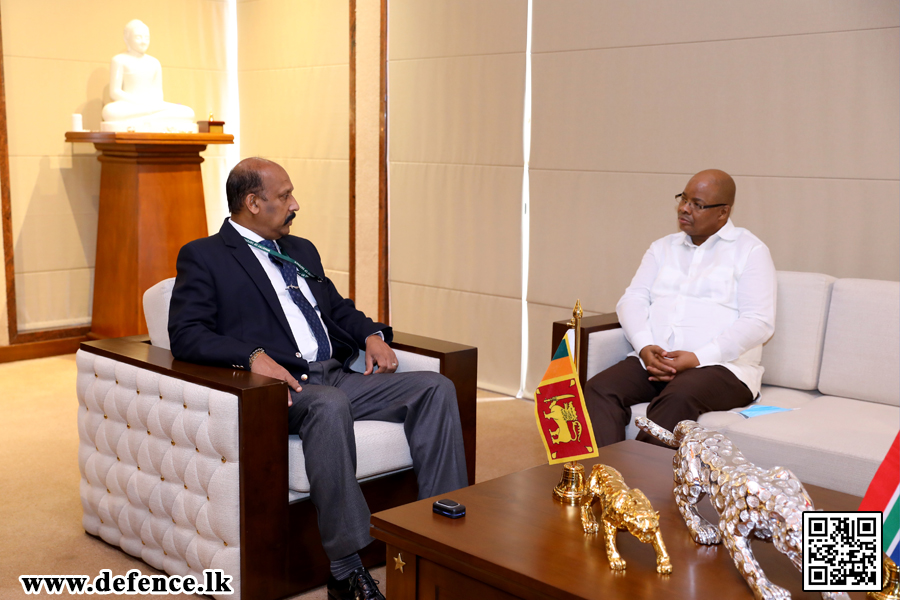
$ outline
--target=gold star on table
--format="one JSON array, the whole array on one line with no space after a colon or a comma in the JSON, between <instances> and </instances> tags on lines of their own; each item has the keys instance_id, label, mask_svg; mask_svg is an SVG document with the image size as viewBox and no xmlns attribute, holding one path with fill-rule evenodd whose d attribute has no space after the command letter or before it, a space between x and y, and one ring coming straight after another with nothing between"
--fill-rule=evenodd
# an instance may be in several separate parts
<instances>
[{"instance_id":1,"label":"gold star on table","mask_svg":"<svg viewBox=\"0 0 900 600\"><path fill-rule=\"evenodd\" d=\"M403 569L406 563L402 560L402 556L403 555L399 554L394 558L395 564L395 570L399 570L402 574L404 572Z\"/></svg>"}]
</instances>

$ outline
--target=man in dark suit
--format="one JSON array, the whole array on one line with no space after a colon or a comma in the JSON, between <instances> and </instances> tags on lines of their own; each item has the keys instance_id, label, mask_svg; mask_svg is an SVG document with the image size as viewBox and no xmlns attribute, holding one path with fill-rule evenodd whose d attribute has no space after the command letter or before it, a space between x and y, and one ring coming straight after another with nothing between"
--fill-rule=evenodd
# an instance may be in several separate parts
<instances>
[{"instance_id":1,"label":"man in dark suit","mask_svg":"<svg viewBox=\"0 0 900 600\"><path fill-rule=\"evenodd\" d=\"M316 507L323 546L331 562L332 576L327 584L329 597L339 599L384 599L358 557L358 551L373 541L369 534L370 513L357 482L353 420L403 421L418 482L420 498L443 494L467 485L463 440L453 384L440 374L428 372L395 373L398 359L390 347L392 328L371 320L339 294L325 274L317 251L311 241L288 235L297 206L289 176L281 166L263 159L251 158L240 162L230 173L225 187L231 214L217 234L188 243L180 250L170 308L169 331L173 355L180 360L248 369L289 383L289 433L298 433L303 441L311 499ZM365 348L365 374L350 373L349 366Z\"/></svg>"}]
</instances>

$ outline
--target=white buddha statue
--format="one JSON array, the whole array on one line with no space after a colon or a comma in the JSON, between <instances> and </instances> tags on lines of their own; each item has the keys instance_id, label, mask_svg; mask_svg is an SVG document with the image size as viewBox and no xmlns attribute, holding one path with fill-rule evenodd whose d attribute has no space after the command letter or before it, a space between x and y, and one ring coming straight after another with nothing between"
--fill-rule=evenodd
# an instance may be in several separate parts
<instances>
[{"instance_id":1,"label":"white buddha statue","mask_svg":"<svg viewBox=\"0 0 900 600\"><path fill-rule=\"evenodd\" d=\"M110 68L110 95L113 101L103 106L101 131L122 132L128 131L143 132L195 133L199 130L194 120L194 111L187 106L163 101L162 72L160 61L146 54L150 39L149 27L140 20L132 20L125 26L124 37L129 52L113 56Z\"/></svg>"}]
</instances>

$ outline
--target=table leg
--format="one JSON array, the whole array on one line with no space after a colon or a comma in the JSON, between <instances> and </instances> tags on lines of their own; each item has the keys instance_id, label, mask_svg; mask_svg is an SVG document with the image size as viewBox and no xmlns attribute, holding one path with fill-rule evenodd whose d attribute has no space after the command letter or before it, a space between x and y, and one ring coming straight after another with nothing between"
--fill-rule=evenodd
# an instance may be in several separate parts
<instances>
[{"instance_id":1,"label":"table leg","mask_svg":"<svg viewBox=\"0 0 900 600\"><path fill-rule=\"evenodd\" d=\"M416 600L416 570L418 558L415 554L392 545L388 544L386 554L386 580L385 595L392 600Z\"/></svg>"}]
</instances>

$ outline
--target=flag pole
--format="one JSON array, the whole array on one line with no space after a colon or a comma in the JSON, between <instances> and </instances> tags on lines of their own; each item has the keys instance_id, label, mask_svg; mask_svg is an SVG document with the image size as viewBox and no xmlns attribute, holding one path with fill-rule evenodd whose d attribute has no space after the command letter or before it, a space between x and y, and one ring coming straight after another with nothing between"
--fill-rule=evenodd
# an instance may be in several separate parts
<instances>
[{"instance_id":1,"label":"flag pole","mask_svg":"<svg viewBox=\"0 0 900 600\"><path fill-rule=\"evenodd\" d=\"M580 363L581 339L581 323L583 316L583 310L579 299L577 299L576 304L573 310L573 316L568 325L570 329L574 329L574 363L576 375L577 375Z\"/></svg>"},{"instance_id":2,"label":"flag pole","mask_svg":"<svg viewBox=\"0 0 900 600\"><path fill-rule=\"evenodd\" d=\"M571 505L579 505L586 491L584 468L578 461L572 461L564 464L563 473L560 481L553 489L554 497L561 502ZM581 339L581 321L583 317L583 309L578 298L571 318L568 323L568 329L574 329L574 361L575 378L579 378L578 370L580 361Z\"/></svg>"}]
</instances>

